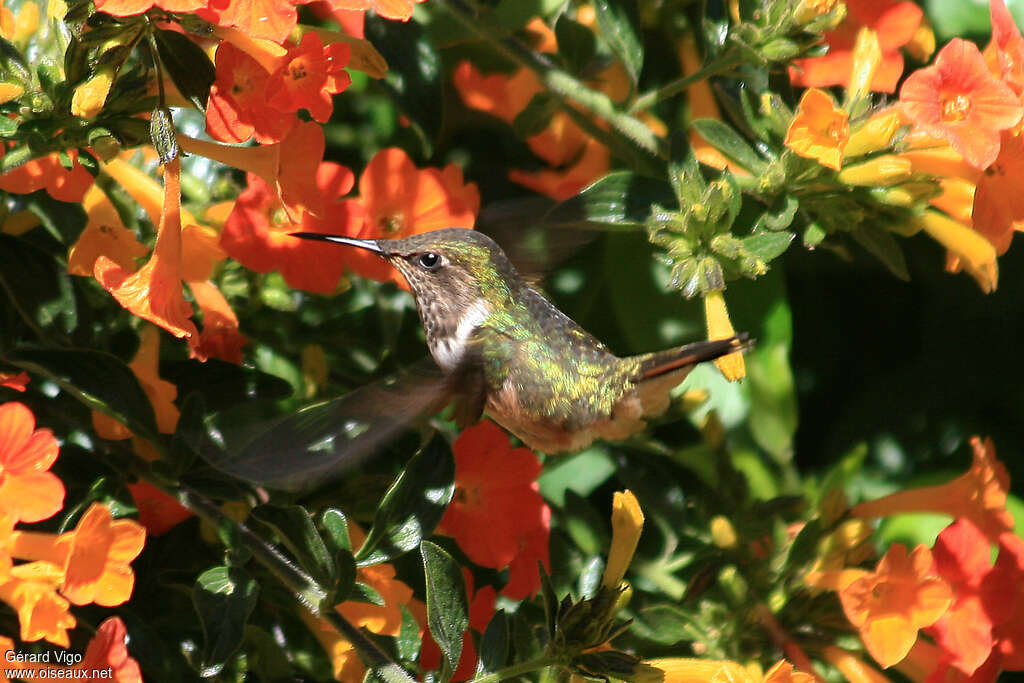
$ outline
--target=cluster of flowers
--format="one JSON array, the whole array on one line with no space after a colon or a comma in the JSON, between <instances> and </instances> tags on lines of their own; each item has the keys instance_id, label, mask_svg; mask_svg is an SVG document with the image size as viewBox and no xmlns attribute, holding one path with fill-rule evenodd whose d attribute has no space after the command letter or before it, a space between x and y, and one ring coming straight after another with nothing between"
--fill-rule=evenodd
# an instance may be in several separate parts
<instances>
[{"instance_id":1,"label":"cluster of flowers","mask_svg":"<svg viewBox=\"0 0 1024 683\"><path fill-rule=\"evenodd\" d=\"M1001 670L1024 670L1024 541L1013 530L1014 522L1005 506L1010 482L1005 467L997 460L991 440L972 439L973 463L968 472L944 485L902 491L852 507L851 519L841 524L826 543L828 549L804 579L811 588L837 591L845 614L859 634L868 652L883 668L893 666L914 681L957 680L994 681ZM845 563L859 560L870 532L861 519L891 516L911 512L937 512L952 515L955 521L942 531L931 549L922 544L910 551L900 543L891 546L873 570L844 567ZM869 680L867 672L856 679L847 670L870 671L870 667L844 651L831 647L825 656L853 680ZM998 557L992 565L992 547L998 547ZM930 639L918 636L921 629Z\"/></svg>"},{"instance_id":2,"label":"cluster of flowers","mask_svg":"<svg viewBox=\"0 0 1024 683\"><path fill-rule=\"evenodd\" d=\"M921 37L921 11L912 2L847 3L850 15L834 33L826 35L831 47L828 56L798 61L791 74L795 83L811 87L804 94L787 134L786 145L796 152L838 172L837 179L846 185L889 188L885 201L899 205L913 205L918 197L926 197L932 208L924 211L903 231L909 234L923 229L949 250L947 269L968 271L986 292L996 288L998 277L997 256L1007 251L1014 231L1024 224L1024 203L1020 200L1018 168L1023 151L1020 135L1024 104L1024 81L1020 66L1024 57L1024 41L1003 0L990 1L993 36L983 53L973 43L954 38L938 52L934 64L909 74L900 89L898 102L851 124L850 109L869 88L893 93L904 68L899 47ZM849 87L845 105L841 107L821 87L841 83ZM925 184L912 184L915 178L931 177L940 184L937 192Z\"/></svg>"},{"instance_id":3,"label":"cluster of flowers","mask_svg":"<svg viewBox=\"0 0 1024 683\"><path fill-rule=\"evenodd\" d=\"M68 633L78 622L69 610L71 604L113 607L128 601L134 586L134 574L129 564L142 552L146 532L135 520L114 519L108 506L96 502L88 507L73 530L59 534L26 530L15 525L44 521L63 509L65 492L63 482L49 470L59 454L58 444L49 429L35 429L35 417L24 404L13 402L0 404L0 599L18 613L21 642L44 640L65 648L71 644ZM127 655L124 624L115 616L103 622L77 667L90 671L113 670L113 679L124 682L141 680L138 664ZM15 648L10 638L0 637L0 656L6 668L45 669L54 664L5 656Z\"/></svg>"},{"instance_id":4,"label":"cluster of flowers","mask_svg":"<svg viewBox=\"0 0 1024 683\"><path fill-rule=\"evenodd\" d=\"M497 426L486 420L463 431L453 444L455 460L455 494L439 525L438 532L452 537L470 561L479 566L508 572L507 582L499 589L489 585L474 588L472 574L463 570L469 597L469 626L481 634L493 616L498 595L517 601L535 595L540 586L538 561L548 568L548 545L551 511L540 495L537 482L542 467L536 455L526 448L510 448L508 436ZM415 618L424 637L419 663L424 670L438 669L441 661L441 650L426 632L426 614L424 605L413 597L413 590L395 577L395 569L387 563L358 569L357 580L376 590L384 599L383 606L360 602L347 602L337 606L338 611L352 623L381 635L398 636L401 631L403 606ZM308 621L332 659L337 680L354 683L362 680L365 670L350 643L325 621L309 617ZM477 657L474 641L466 632L459 665L453 676L454 681L469 680L475 672ZM350 524L354 544L361 541L361 532Z\"/></svg>"}]
</instances>

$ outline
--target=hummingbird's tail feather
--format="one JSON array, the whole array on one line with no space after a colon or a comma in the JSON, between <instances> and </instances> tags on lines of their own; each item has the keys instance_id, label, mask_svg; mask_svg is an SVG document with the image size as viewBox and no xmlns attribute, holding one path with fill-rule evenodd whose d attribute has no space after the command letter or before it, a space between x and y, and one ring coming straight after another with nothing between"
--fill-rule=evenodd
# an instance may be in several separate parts
<instances>
[{"instance_id":1,"label":"hummingbird's tail feather","mask_svg":"<svg viewBox=\"0 0 1024 683\"><path fill-rule=\"evenodd\" d=\"M649 380L685 368L691 367L701 362L712 360L728 354L748 350L753 344L746 333L741 333L725 339L696 342L684 346L648 354L641 356L641 380Z\"/></svg>"}]
</instances>

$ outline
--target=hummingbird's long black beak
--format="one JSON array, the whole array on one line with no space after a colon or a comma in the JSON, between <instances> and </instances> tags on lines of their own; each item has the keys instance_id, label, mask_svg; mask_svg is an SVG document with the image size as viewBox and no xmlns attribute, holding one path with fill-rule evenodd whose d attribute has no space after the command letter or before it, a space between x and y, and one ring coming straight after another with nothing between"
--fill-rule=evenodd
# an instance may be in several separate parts
<instances>
[{"instance_id":1,"label":"hummingbird's long black beak","mask_svg":"<svg viewBox=\"0 0 1024 683\"><path fill-rule=\"evenodd\" d=\"M378 254L383 256L384 252L376 240L362 239L320 233L306 232L292 232L291 236L309 240L322 241L346 245L364 249Z\"/></svg>"}]
</instances>

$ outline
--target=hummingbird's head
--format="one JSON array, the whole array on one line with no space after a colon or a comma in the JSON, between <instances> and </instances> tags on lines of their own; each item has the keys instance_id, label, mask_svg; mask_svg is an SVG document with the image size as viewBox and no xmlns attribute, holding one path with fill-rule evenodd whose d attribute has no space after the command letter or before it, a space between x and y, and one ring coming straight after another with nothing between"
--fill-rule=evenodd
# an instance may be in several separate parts
<instances>
[{"instance_id":1,"label":"hummingbird's head","mask_svg":"<svg viewBox=\"0 0 1024 683\"><path fill-rule=\"evenodd\" d=\"M427 301L452 309L451 313L457 315L460 309L473 305L477 300L501 301L515 288L520 285L521 281L513 266L499 246L489 237L475 230L458 228L447 228L413 235L405 238L369 240L317 233L293 233L295 237L336 243L364 249L373 252L396 267L404 276L421 307Z\"/></svg>"}]
</instances>

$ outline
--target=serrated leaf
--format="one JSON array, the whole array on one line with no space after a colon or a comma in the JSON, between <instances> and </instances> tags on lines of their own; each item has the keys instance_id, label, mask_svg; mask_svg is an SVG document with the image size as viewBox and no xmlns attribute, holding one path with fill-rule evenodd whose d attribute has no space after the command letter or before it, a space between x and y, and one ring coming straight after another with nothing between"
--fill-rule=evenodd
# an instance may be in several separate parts
<instances>
[{"instance_id":1,"label":"serrated leaf","mask_svg":"<svg viewBox=\"0 0 1024 683\"><path fill-rule=\"evenodd\" d=\"M443 656L441 682L446 683L458 666L463 644L463 636L469 625L468 604L461 568L442 548L428 541L420 543L425 579L427 619L431 635L441 650Z\"/></svg>"},{"instance_id":2,"label":"serrated leaf","mask_svg":"<svg viewBox=\"0 0 1024 683\"><path fill-rule=\"evenodd\" d=\"M670 185L662 180L657 180L626 171L611 173L592 184L575 196L557 204L543 217L542 224L564 228L637 229L643 227L653 204L670 205L674 202L674 194Z\"/></svg>"},{"instance_id":3,"label":"serrated leaf","mask_svg":"<svg viewBox=\"0 0 1024 683\"><path fill-rule=\"evenodd\" d=\"M733 128L716 119L697 119L692 124L696 131L710 144L730 160L735 162L755 175L763 173L767 165L747 142L737 134Z\"/></svg>"},{"instance_id":4,"label":"serrated leaf","mask_svg":"<svg viewBox=\"0 0 1024 683\"><path fill-rule=\"evenodd\" d=\"M558 53L565 61L570 72L578 74L586 68L594 57L596 49L596 38L591 30L563 13L558 18L555 24L555 32L558 48Z\"/></svg>"},{"instance_id":5,"label":"serrated leaf","mask_svg":"<svg viewBox=\"0 0 1024 683\"><path fill-rule=\"evenodd\" d=\"M181 94L193 103L199 111L204 111L211 87L216 77L216 68L205 52L186 35L178 32L158 29L155 33L156 42L161 63Z\"/></svg>"},{"instance_id":6,"label":"serrated leaf","mask_svg":"<svg viewBox=\"0 0 1024 683\"><path fill-rule=\"evenodd\" d=\"M204 572L197 578L192 591L192 600L204 632L204 643L201 676L206 677L217 675L223 668L227 660L238 648L244 636L246 624L258 598L258 584L242 569L235 567L218 566Z\"/></svg>"},{"instance_id":7,"label":"serrated leaf","mask_svg":"<svg viewBox=\"0 0 1024 683\"><path fill-rule=\"evenodd\" d=\"M149 400L129 367L115 356L103 352L83 349L24 349L11 352L3 357L4 361L36 375L51 379L88 407L115 418L124 423L135 433L148 438L155 438L157 431L154 414Z\"/></svg>"},{"instance_id":8,"label":"serrated leaf","mask_svg":"<svg viewBox=\"0 0 1024 683\"><path fill-rule=\"evenodd\" d=\"M373 524L364 543L356 554L356 560L360 567L388 561L417 547L422 539L430 535L440 520L454 492L454 459L449 445L441 435L436 436L413 457L385 495L377 509Z\"/></svg>"},{"instance_id":9,"label":"serrated leaf","mask_svg":"<svg viewBox=\"0 0 1024 683\"><path fill-rule=\"evenodd\" d=\"M758 259L767 263L773 260L785 252L794 238L795 234L788 232L767 232L750 236L742 239L742 246L744 251Z\"/></svg>"},{"instance_id":10,"label":"serrated leaf","mask_svg":"<svg viewBox=\"0 0 1024 683\"><path fill-rule=\"evenodd\" d=\"M479 645L479 658L476 671L477 675L495 672L507 665L510 648L510 633L508 617L504 610L498 610L491 619L481 637Z\"/></svg>"},{"instance_id":11,"label":"serrated leaf","mask_svg":"<svg viewBox=\"0 0 1024 683\"><path fill-rule=\"evenodd\" d=\"M282 542L290 551L300 566L321 584L331 585L337 576L337 570L333 555L319 534L308 511L300 505L281 506L270 504L262 504L252 509L251 516L274 530Z\"/></svg>"},{"instance_id":12,"label":"serrated leaf","mask_svg":"<svg viewBox=\"0 0 1024 683\"><path fill-rule=\"evenodd\" d=\"M629 0L595 0L594 5L599 29L603 38L624 66L633 84L637 83L644 59L644 50L635 28L637 21L636 3Z\"/></svg>"},{"instance_id":13,"label":"serrated leaf","mask_svg":"<svg viewBox=\"0 0 1024 683\"><path fill-rule=\"evenodd\" d=\"M850 233L857 243L881 261L892 274L904 281L910 281L910 276L901 246L888 231L871 224L862 224Z\"/></svg>"}]
</instances>

